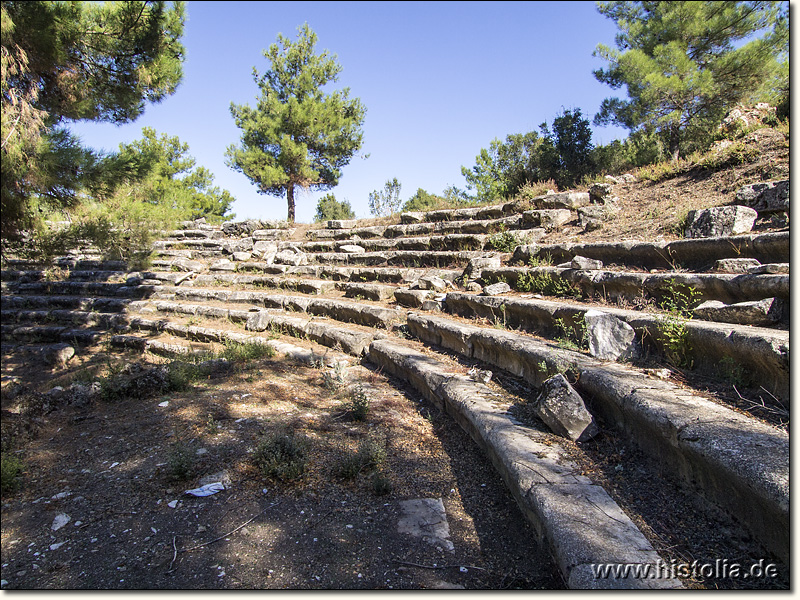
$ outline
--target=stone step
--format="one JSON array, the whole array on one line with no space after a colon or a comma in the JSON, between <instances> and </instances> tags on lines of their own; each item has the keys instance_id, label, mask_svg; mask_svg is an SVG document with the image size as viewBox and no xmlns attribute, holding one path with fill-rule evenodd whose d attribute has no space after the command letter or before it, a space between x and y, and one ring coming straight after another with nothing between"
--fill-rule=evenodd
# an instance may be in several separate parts
<instances>
[{"instance_id":1,"label":"stone step","mask_svg":"<svg viewBox=\"0 0 800 600\"><path fill-rule=\"evenodd\" d=\"M63 269L78 270L96 270L125 271L128 265L124 261L110 260L100 260L80 259L68 257L58 257L53 260L53 266ZM30 269L37 270L43 268L40 262L31 260L10 258L4 261L8 268L20 270L26 270Z\"/></svg>"},{"instance_id":2,"label":"stone step","mask_svg":"<svg viewBox=\"0 0 800 600\"><path fill-rule=\"evenodd\" d=\"M62 296L56 295L34 296L19 296L3 295L0 299L3 311L7 309L21 309L42 310L65 309L105 312L123 312L132 300L125 298L105 298L101 297L93 298L77 296Z\"/></svg>"},{"instance_id":3,"label":"stone step","mask_svg":"<svg viewBox=\"0 0 800 600\"><path fill-rule=\"evenodd\" d=\"M157 301L152 303L140 303L131 307L132 311L145 311L151 307L160 314L190 317L196 316L213 319L221 319L244 324L246 330L259 332L267 330L281 332L294 337L309 339L328 347L337 347L349 354L362 357L372 340L386 338L386 333L370 328L332 322L323 317L253 307L249 309L236 308L229 305L190 304L178 302ZM143 321L136 317L131 320L131 327L138 328ZM151 319L145 319L147 323L156 322Z\"/></svg>"},{"instance_id":4,"label":"stone step","mask_svg":"<svg viewBox=\"0 0 800 600\"><path fill-rule=\"evenodd\" d=\"M352 362L351 358L339 351L328 348L318 351L315 347L309 348L289 343L280 339L272 339L259 335L227 330L172 323L168 321L156 321L144 319L135 319L131 322L140 330L195 342L214 343L234 343L267 345L273 347L275 351L301 363L316 365L323 364L327 366L334 366L338 364L345 366ZM142 351L148 350L148 339L138 336L115 336L110 339L111 344L133 348L137 347Z\"/></svg>"},{"instance_id":5,"label":"stone step","mask_svg":"<svg viewBox=\"0 0 800 600\"><path fill-rule=\"evenodd\" d=\"M695 368L717 375L721 364L726 358L738 365L746 365L745 371L756 381L784 401L780 405L788 407L790 374L789 345L790 332L765 328L706 322L690 319L683 322ZM631 326L636 332L636 337L645 347L663 354L663 341L659 329L666 316L610 307L595 307L573 303L495 296L481 296L456 292L449 292L444 303L448 312L466 318L483 318L510 328L521 328L527 331L557 337L560 333L558 320L567 325L583 318L590 309L610 314Z\"/></svg>"},{"instance_id":6,"label":"stone step","mask_svg":"<svg viewBox=\"0 0 800 600\"><path fill-rule=\"evenodd\" d=\"M143 297L153 294L159 286L155 285L130 285L123 283L57 281L50 282L16 283L12 285L5 281L6 289L19 295L51 295L87 295L113 297Z\"/></svg>"},{"instance_id":7,"label":"stone step","mask_svg":"<svg viewBox=\"0 0 800 600\"><path fill-rule=\"evenodd\" d=\"M33 324L52 323L62 325L83 325L108 329L123 330L127 328L127 316L120 313L87 312L87 311L64 309L38 310L16 309L3 309L2 314L3 325L10 323L28 323Z\"/></svg>"},{"instance_id":8,"label":"stone step","mask_svg":"<svg viewBox=\"0 0 800 600\"><path fill-rule=\"evenodd\" d=\"M534 259L545 259L557 264L568 262L577 256L598 260L606 264L633 266L650 269L658 268L676 271L681 267L702 271L711 269L717 260L732 258L753 258L765 263L788 263L790 254L789 232L739 235L713 238L685 239L668 242L627 241L614 243L568 243L520 246L514 253L511 262L525 264Z\"/></svg>"},{"instance_id":9,"label":"stone step","mask_svg":"<svg viewBox=\"0 0 800 600\"><path fill-rule=\"evenodd\" d=\"M567 371L576 382L575 386L590 402L590 407L604 420L623 430L660 464L673 470L690 485L698 485L706 496L732 513L771 551L786 561L789 555L789 441L788 434L669 382L649 378L646 374L630 366L600 361L580 353L560 348L520 333L461 324L451 319L411 313L407 321L409 329L418 339L500 368L537 386L556 372Z\"/></svg>"},{"instance_id":10,"label":"stone step","mask_svg":"<svg viewBox=\"0 0 800 600\"><path fill-rule=\"evenodd\" d=\"M369 360L415 388L439 408L449 413L490 457L528 521L534 526L540 537L548 542L568 587L575 589L600 588L613 589L682 588L677 579L597 579L592 572L592 565L629 563L654 565L661 559L648 540L601 486L587 478L554 436L520 425L504 410L496 406L495 395L490 388L448 368L430 354L418 351L409 345L387 339L373 342L369 350Z\"/></svg>"},{"instance_id":11,"label":"stone step","mask_svg":"<svg viewBox=\"0 0 800 600\"><path fill-rule=\"evenodd\" d=\"M410 267L415 268L424 267L447 268L464 268L470 259L486 256L484 252L477 251L388 251L386 252L367 252L355 254L345 253L311 253L307 255L309 262L332 265L336 264L347 265Z\"/></svg>"},{"instance_id":12,"label":"stone step","mask_svg":"<svg viewBox=\"0 0 800 600\"><path fill-rule=\"evenodd\" d=\"M292 312L305 312L312 315L331 318L339 321L386 329L392 329L405 321L405 311L388 308L383 306L336 299L329 299L281 294L271 294L266 292L218 290L205 288L165 288L160 293L158 300L193 301L217 301L227 303L239 303L268 308L276 308Z\"/></svg>"},{"instance_id":13,"label":"stone step","mask_svg":"<svg viewBox=\"0 0 800 600\"><path fill-rule=\"evenodd\" d=\"M688 288L693 288L699 301L714 300L730 303L777 298L788 302L790 293L790 276L786 274L740 274L672 272L648 273L599 269L581 269L554 267L505 267L501 268L486 268L482 270L481 279L488 283L504 281L520 292L541 292L535 287L545 285L553 278L575 286L584 298L594 298L610 301L624 300L629 302L642 297L655 299L659 302L677 292L688 293Z\"/></svg>"},{"instance_id":14,"label":"stone step","mask_svg":"<svg viewBox=\"0 0 800 600\"><path fill-rule=\"evenodd\" d=\"M3 324L0 328L3 340L18 343L52 343L63 342L74 345L91 345L102 341L107 334L105 331L93 329L77 329L67 326L48 326L42 325L24 326Z\"/></svg>"}]
</instances>

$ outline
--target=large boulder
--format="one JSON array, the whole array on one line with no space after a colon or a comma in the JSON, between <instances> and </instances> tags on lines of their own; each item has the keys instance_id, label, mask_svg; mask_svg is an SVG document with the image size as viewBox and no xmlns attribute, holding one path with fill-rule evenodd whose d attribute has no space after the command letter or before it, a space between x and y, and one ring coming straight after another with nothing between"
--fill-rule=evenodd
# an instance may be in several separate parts
<instances>
[{"instance_id":1,"label":"large boulder","mask_svg":"<svg viewBox=\"0 0 800 600\"><path fill-rule=\"evenodd\" d=\"M757 213L754 209L744 206L734 205L692 211L688 212L685 238L699 238L718 237L742 234L751 231L757 217Z\"/></svg>"},{"instance_id":2,"label":"large boulder","mask_svg":"<svg viewBox=\"0 0 800 600\"><path fill-rule=\"evenodd\" d=\"M599 430L592 416L587 409L582 399L572 387L563 375L559 373L543 383L541 391L536 401L534 409L539 418L556 434L574 441L585 441L595 436Z\"/></svg>"},{"instance_id":3,"label":"large boulder","mask_svg":"<svg viewBox=\"0 0 800 600\"><path fill-rule=\"evenodd\" d=\"M751 184L744 186L737 191L736 196L736 202L742 205L747 206L755 210L761 214L765 214L779 212L789 212L789 180L777 181Z\"/></svg>"}]
</instances>

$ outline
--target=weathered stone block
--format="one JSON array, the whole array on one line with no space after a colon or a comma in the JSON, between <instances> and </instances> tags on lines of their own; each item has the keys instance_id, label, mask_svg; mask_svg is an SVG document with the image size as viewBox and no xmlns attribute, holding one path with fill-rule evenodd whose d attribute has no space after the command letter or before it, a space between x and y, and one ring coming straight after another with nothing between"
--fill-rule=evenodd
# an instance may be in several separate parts
<instances>
[{"instance_id":1,"label":"weathered stone block","mask_svg":"<svg viewBox=\"0 0 800 600\"><path fill-rule=\"evenodd\" d=\"M692 211L688 212L685 238L701 238L727 236L745 233L751 231L757 217L757 212L749 207L734 205Z\"/></svg>"},{"instance_id":2,"label":"weathered stone block","mask_svg":"<svg viewBox=\"0 0 800 600\"><path fill-rule=\"evenodd\" d=\"M535 410L537 414L554 433L575 441L585 441L595 436L599 431L592 416L586 408L582 399L572 387L563 375L559 373L543 383L541 392L536 401Z\"/></svg>"}]
</instances>

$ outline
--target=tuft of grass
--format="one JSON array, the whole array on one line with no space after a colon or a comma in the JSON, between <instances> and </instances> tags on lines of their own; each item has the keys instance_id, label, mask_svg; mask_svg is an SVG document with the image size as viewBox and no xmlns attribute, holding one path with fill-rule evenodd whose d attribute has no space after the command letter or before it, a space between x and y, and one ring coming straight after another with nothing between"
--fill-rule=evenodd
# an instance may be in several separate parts
<instances>
[{"instance_id":1,"label":"tuft of grass","mask_svg":"<svg viewBox=\"0 0 800 600\"><path fill-rule=\"evenodd\" d=\"M388 476L378 469L373 473L371 482L373 491L376 495L381 496L389 494L393 488L391 481Z\"/></svg>"},{"instance_id":2,"label":"tuft of grass","mask_svg":"<svg viewBox=\"0 0 800 600\"><path fill-rule=\"evenodd\" d=\"M0 491L4 495L18 490L21 486L21 476L24 466L20 459L15 455L8 453L2 453L0 456Z\"/></svg>"},{"instance_id":3,"label":"tuft of grass","mask_svg":"<svg viewBox=\"0 0 800 600\"><path fill-rule=\"evenodd\" d=\"M301 478L305 472L308 462L308 452L309 442L307 438L294 432L282 431L266 435L262 439L258 444L255 450L253 459L256 465L266 477L271 477L283 481L295 481Z\"/></svg>"},{"instance_id":4,"label":"tuft of grass","mask_svg":"<svg viewBox=\"0 0 800 600\"><path fill-rule=\"evenodd\" d=\"M340 477L344 479L351 480L359 476L362 472L376 468L385 462L386 458L386 452L382 444L377 440L368 438L361 441L356 452L348 454L340 461L337 468L337 472Z\"/></svg>"},{"instance_id":5,"label":"tuft of grass","mask_svg":"<svg viewBox=\"0 0 800 600\"><path fill-rule=\"evenodd\" d=\"M588 349L588 338L584 315L582 314L575 318L571 324L566 323L564 319L558 318L553 321L560 334L557 340L560 346L569 349L577 350Z\"/></svg>"},{"instance_id":6,"label":"tuft of grass","mask_svg":"<svg viewBox=\"0 0 800 600\"><path fill-rule=\"evenodd\" d=\"M237 342L226 342L224 350L220 353L220 357L226 359L231 362L243 362L265 358L271 358L275 356L275 350L271 345L252 342L247 342L243 343Z\"/></svg>"}]
</instances>

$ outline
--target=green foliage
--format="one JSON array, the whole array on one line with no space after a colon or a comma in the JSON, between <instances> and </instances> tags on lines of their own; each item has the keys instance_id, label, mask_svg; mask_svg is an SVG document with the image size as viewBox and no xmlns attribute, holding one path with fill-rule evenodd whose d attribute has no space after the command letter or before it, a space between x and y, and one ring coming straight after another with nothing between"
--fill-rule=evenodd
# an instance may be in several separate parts
<instances>
[{"instance_id":1,"label":"green foliage","mask_svg":"<svg viewBox=\"0 0 800 600\"><path fill-rule=\"evenodd\" d=\"M168 454L167 459L166 471L170 479L179 480L186 480L192 475L195 459L190 447L180 440L173 444Z\"/></svg>"},{"instance_id":2,"label":"green foliage","mask_svg":"<svg viewBox=\"0 0 800 600\"><path fill-rule=\"evenodd\" d=\"M16 456L10 453L3 452L0 456L0 490L4 495L15 491L21 486L20 476L23 470L24 466L20 459Z\"/></svg>"},{"instance_id":3,"label":"green foliage","mask_svg":"<svg viewBox=\"0 0 800 600\"><path fill-rule=\"evenodd\" d=\"M564 319L558 318L554 320L554 324L559 334L558 341L560 346L570 349L580 350L588 348L588 335L584 315L581 314L573 319L571 323L567 323Z\"/></svg>"},{"instance_id":4,"label":"green foliage","mask_svg":"<svg viewBox=\"0 0 800 600\"><path fill-rule=\"evenodd\" d=\"M703 147L728 111L740 103L762 98L773 89L780 95L788 88L784 63L788 64L788 2L599 2L599 11L616 22L620 30L616 38L617 51L600 44L594 54L609 62L609 68L595 71L595 78L615 89L625 87L628 99L610 98L604 100L594 122L599 125L613 123L632 130L658 134L672 159Z\"/></svg>"},{"instance_id":5,"label":"green foliage","mask_svg":"<svg viewBox=\"0 0 800 600\"><path fill-rule=\"evenodd\" d=\"M376 190L369 194L369 209L371 214L377 217L390 216L398 211L400 207L400 199L399 195L402 186L395 177L391 180L387 180L384 186L384 189L380 191Z\"/></svg>"},{"instance_id":6,"label":"green foliage","mask_svg":"<svg viewBox=\"0 0 800 600\"><path fill-rule=\"evenodd\" d=\"M688 319L692 317L692 310L700 303L701 295L693 286L678 283L673 279L669 279L665 285L666 289L659 305L664 310L677 317Z\"/></svg>"},{"instance_id":7,"label":"green foliage","mask_svg":"<svg viewBox=\"0 0 800 600\"><path fill-rule=\"evenodd\" d=\"M545 121L540 127L543 138L549 143L542 146L541 167L560 189L567 189L576 185L583 178L594 171L595 166L592 157L593 144L589 121L583 117L580 109L565 110L553 120L552 132Z\"/></svg>"},{"instance_id":8,"label":"green foliage","mask_svg":"<svg viewBox=\"0 0 800 600\"><path fill-rule=\"evenodd\" d=\"M347 401L344 406L345 409L352 419L358 421L365 421L371 407L369 398L361 386L358 386L352 390Z\"/></svg>"},{"instance_id":9,"label":"green foliage","mask_svg":"<svg viewBox=\"0 0 800 600\"><path fill-rule=\"evenodd\" d=\"M488 245L496 251L509 253L514 252L516 247L525 243L525 240L515 233L504 230L492 235L488 239Z\"/></svg>"},{"instance_id":10,"label":"green foliage","mask_svg":"<svg viewBox=\"0 0 800 600\"><path fill-rule=\"evenodd\" d=\"M223 358L233 363L238 362L243 362L265 358L271 358L275 356L275 349L272 345L253 342L238 342L226 341L224 350L220 353L219 358Z\"/></svg>"},{"instance_id":11,"label":"green foliage","mask_svg":"<svg viewBox=\"0 0 800 600\"><path fill-rule=\"evenodd\" d=\"M337 80L342 68L329 53L315 54L316 35L307 24L299 27L299 38L296 43L282 36L263 55L270 63L270 69L261 76L254 67L254 80L261 91L257 106L231 104L231 113L237 126L242 130L240 145L227 147L227 165L247 176L258 188L259 193L281 197L286 193L289 223L295 220L295 188L328 190L338 184L342 169L362 146L363 134L361 130L366 110L359 99L349 100L349 88L327 94L322 89Z\"/></svg>"},{"instance_id":12,"label":"green foliage","mask_svg":"<svg viewBox=\"0 0 800 600\"><path fill-rule=\"evenodd\" d=\"M134 1L113 3L72 2L9 1L2 4L2 180L1 187L3 236L15 234L21 229L33 226L37 216L34 201L38 195L60 208L74 205L84 193L92 194L98 187L117 185L137 167L83 148L77 139L70 135L65 125L69 121L85 120L121 123L131 122L141 115L147 102L159 102L174 92L182 77L183 48L179 41L183 31L184 3Z\"/></svg>"},{"instance_id":13,"label":"green foliage","mask_svg":"<svg viewBox=\"0 0 800 600\"><path fill-rule=\"evenodd\" d=\"M446 199L440 196L431 194L419 187L414 195L402 205L401 209L403 212L420 211L428 211L446 207L448 203Z\"/></svg>"},{"instance_id":14,"label":"green foliage","mask_svg":"<svg viewBox=\"0 0 800 600\"><path fill-rule=\"evenodd\" d=\"M356 452L347 454L339 463L337 469L338 475L343 478L350 480L354 479L364 471L375 468L385 462L386 458L386 452L382 444L377 440L371 438L367 438L361 441Z\"/></svg>"},{"instance_id":15,"label":"green foliage","mask_svg":"<svg viewBox=\"0 0 800 600\"><path fill-rule=\"evenodd\" d=\"M492 140L488 149L482 149L476 157L476 164L470 169L462 166L461 171L467 183L468 189L475 190L477 201L482 202L489 202L508 197L514 196L527 181L536 181L544 179L548 176L541 168L543 146L547 144L535 131L524 134L509 134L503 143L498 139Z\"/></svg>"},{"instance_id":16,"label":"green foliage","mask_svg":"<svg viewBox=\"0 0 800 600\"><path fill-rule=\"evenodd\" d=\"M339 201L335 199L335 195L330 193L319 199L314 220L316 223L332 220L346 220L355 218L355 214L348 200Z\"/></svg>"},{"instance_id":17,"label":"green foliage","mask_svg":"<svg viewBox=\"0 0 800 600\"><path fill-rule=\"evenodd\" d=\"M305 472L308 461L308 455L309 441L302 435L287 431L278 431L264 436L259 442L254 452L253 459L256 465L266 477L271 477L283 481L295 481L301 478Z\"/></svg>"},{"instance_id":18,"label":"green foliage","mask_svg":"<svg viewBox=\"0 0 800 600\"><path fill-rule=\"evenodd\" d=\"M692 316L692 311L699 303L701 295L694 287L676 283L674 280L669 280L666 285L666 290L658 306L668 313L659 319L657 330L659 340L663 345L665 357L669 363L678 368L692 368L693 364L692 354L693 349L689 339L689 331L686 323Z\"/></svg>"},{"instance_id":19,"label":"green foliage","mask_svg":"<svg viewBox=\"0 0 800 600\"><path fill-rule=\"evenodd\" d=\"M159 138L155 129L144 127L143 138L128 144L121 144L119 156L123 160L133 164L140 163L146 172L139 181L122 189L120 193L132 196L147 205L174 207L180 211L182 217L193 219L204 217L217 221L230 219L235 215L227 215L234 200L229 192L213 186L214 176L205 167L197 167L195 159L188 154L189 144L181 143L178 137L162 134Z\"/></svg>"},{"instance_id":20,"label":"green foliage","mask_svg":"<svg viewBox=\"0 0 800 600\"><path fill-rule=\"evenodd\" d=\"M748 377L745 368L737 361L727 355L720 360L718 370L721 377L732 384L734 386L738 386L740 387L747 384Z\"/></svg>"},{"instance_id":21,"label":"green foliage","mask_svg":"<svg viewBox=\"0 0 800 600\"><path fill-rule=\"evenodd\" d=\"M519 274L514 288L521 292L528 292L539 293L550 296L576 298L581 295L580 289L575 286L570 282L562 279L558 276L546 271L529 271Z\"/></svg>"}]
</instances>

